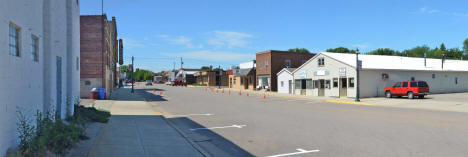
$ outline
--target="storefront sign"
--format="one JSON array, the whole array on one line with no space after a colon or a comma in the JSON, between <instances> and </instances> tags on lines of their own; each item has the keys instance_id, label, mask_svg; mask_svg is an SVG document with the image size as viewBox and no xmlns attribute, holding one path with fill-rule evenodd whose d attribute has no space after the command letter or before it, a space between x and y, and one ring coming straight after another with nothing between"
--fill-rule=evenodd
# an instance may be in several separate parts
<instances>
[{"instance_id":1,"label":"storefront sign","mask_svg":"<svg viewBox=\"0 0 468 157\"><path fill-rule=\"evenodd\" d=\"M329 72L326 70L323 70L319 71L315 71L314 74L316 76L324 76L329 75Z\"/></svg>"},{"instance_id":2,"label":"storefront sign","mask_svg":"<svg viewBox=\"0 0 468 157\"><path fill-rule=\"evenodd\" d=\"M298 75L299 75L299 79L303 79L307 78L307 72L305 71L300 71Z\"/></svg>"},{"instance_id":3,"label":"storefront sign","mask_svg":"<svg viewBox=\"0 0 468 157\"><path fill-rule=\"evenodd\" d=\"M339 71L339 76L341 77L345 77L346 75L346 68L340 68Z\"/></svg>"}]
</instances>

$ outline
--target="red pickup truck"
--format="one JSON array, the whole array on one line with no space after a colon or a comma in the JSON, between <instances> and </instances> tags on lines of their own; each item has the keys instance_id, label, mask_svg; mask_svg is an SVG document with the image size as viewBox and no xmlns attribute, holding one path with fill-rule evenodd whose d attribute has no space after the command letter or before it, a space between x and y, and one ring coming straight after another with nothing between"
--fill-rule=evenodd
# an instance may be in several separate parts
<instances>
[{"instance_id":1,"label":"red pickup truck","mask_svg":"<svg viewBox=\"0 0 468 157\"><path fill-rule=\"evenodd\" d=\"M416 96L422 99L425 95L429 94L429 88L428 84L424 81L399 81L394 85L390 87L385 88L385 93L387 98L390 98L394 96L408 96L409 99L413 99Z\"/></svg>"}]
</instances>

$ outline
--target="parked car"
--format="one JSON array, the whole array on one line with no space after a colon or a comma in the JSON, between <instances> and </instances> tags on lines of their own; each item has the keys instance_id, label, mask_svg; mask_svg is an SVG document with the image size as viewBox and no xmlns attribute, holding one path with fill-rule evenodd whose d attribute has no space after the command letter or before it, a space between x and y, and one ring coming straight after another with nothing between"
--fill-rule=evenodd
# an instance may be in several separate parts
<instances>
[{"instance_id":1,"label":"parked car","mask_svg":"<svg viewBox=\"0 0 468 157\"><path fill-rule=\"evenodd\" d=\"M171 85L172 81L168 81L164 83L167 85Z\"/></svg>"},{"instance_id":2,"label":"parked car","mask_svg":"<svg viewBox=\"0 0 468 157\"><path fill-rule=\"evenodd\" d=\"M416 95L419 98L424 98L426 94L427 96L429 93L429 88L428 84L424 81L399 81L394 85L390 87L385 88L385 93L387 98L390 98L394 96L408 96L409 99L413 99Z\"/></svg>"},{"instance_id":3,"label":"parked car","mask_svg":"<svg viewBox=\"0 0 468 157\"><path fill-rule=\"evenodd\" d=\"M181 81L175 81L171 82L171 85L174 86L187 86L187 84L185 82Z\"/></svg>"},{"instance_id":4,"label":"parked car","mask_svg":"<svg viewBox=\"0 0 468 157\"><path fill-rule=\"evenodd\" d=\"M144 85L150 86L148 85L153 85L151 80L146 80L146 84Z\"/></svg>"},{"instance_id":5,"label":"parked car","mask_svg":"<svg viewBox=\"0 0 468 157\"><path fill-rule=\"evenodd\" d=\"M135 81L131 81L133 80L127 82L130 84L135 84Z\"/></svg>"}]
</instances>

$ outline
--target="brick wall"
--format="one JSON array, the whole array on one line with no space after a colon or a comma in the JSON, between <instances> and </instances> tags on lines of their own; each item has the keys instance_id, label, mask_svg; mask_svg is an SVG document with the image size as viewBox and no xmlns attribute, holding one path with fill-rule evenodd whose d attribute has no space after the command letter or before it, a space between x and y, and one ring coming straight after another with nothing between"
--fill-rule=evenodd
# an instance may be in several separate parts
<instances>
[{"instance_id":1,"label":"brick wall","mask_svg":"<svg viewBox=\"0 0 468 157\"><path fill-rule=\"evenodd\" d=\"M102 16L80 16L80 52L81 50L80 59L81 57L80 72L81 78L103 78L103 65L104 61L102 50L102 20Z\"/></svg>"},{"instance_id":2,"label":"brick wall","mask_svg":"<svg viewBox=\"0 0 468 157\"><path fill-rule=\"evenodd\" d=\"M271 90L273 91L277 91L277 76L276 74L284 68L285 68L285 60L291 60L291 67L289 68L296 68L300 66L306 61L313 57L316 54L307 53L303 53L283 51L269 50L264 52L260 52L256 54L257 70L257 83L258 81L258 75L269 75L271 79ZM268 62L268 68L265 67L265 63L266 59ZM258 66L263 66L261 67Z\"/></svg>"}]
</instances>

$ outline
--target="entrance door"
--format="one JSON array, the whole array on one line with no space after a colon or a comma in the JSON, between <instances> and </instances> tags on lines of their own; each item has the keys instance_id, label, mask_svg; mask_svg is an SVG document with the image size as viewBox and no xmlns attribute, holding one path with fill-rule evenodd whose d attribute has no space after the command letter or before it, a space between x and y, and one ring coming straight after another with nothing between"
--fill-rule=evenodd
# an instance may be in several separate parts
<instances>
[{"instance_id":1,"label":"entrance door","mask_svg":"<svg viewBox=\"0 0 468 157\"><path fill-rule=\"evenodd\" d=\"M248 89L249 82L247 81L249 81L247 77L243 77L242 79L244 79L244 89Z\"/></svg>"},{"instance_id":2,"label":"entrance door","mask_svg":"<svg viewBox=\"0 0 468 157\"><path fill-rule=\"evenodd\" d=\"M56 75L56 98L57 102L56 107L56 112L60 118L61 114L62 104L62 59L61 57L57 57L56 60L56 70L57 68Z\"/></svg>"},{"instance_id":3,"label":"entrance door","mask_svg":"<svg viewBox=\"0 0 468 157\"><path fill-rule=\"evenodd\" d=\"M292 94L292 80L288 80L288 89L289 89L288 93L291 94Z\"/></svg>"},{"instance_id":4,"label":"entrance door","mask_svg":"<svg viewBox=\"0 0 468 157\"><path fill-rule=\"evenodd\" d=\"M319 79L319 83L318 96L324 96L325 86L325 80L321 79L320 81Z\"/></svg>"},{"instance_id":5,"label":"entrance door","mask_svg":"<svg viewBox=\"0 0 468 157\"><path fill-rule=\"evenodd\" d=\"M306 80L304 79L302 80L301 81L301 95L306 95Z\"/></svg>"},{"instance_id":6,"label":"entrance door","mask_svg":"<svg viewBox=\"0 0 468 157\"><path fill-rule=\"evenodd\" d=\"M347 78L340 78L339 87L340 87L339 94L340 97L347 97Z\"/></svg>"}]
</instances>

